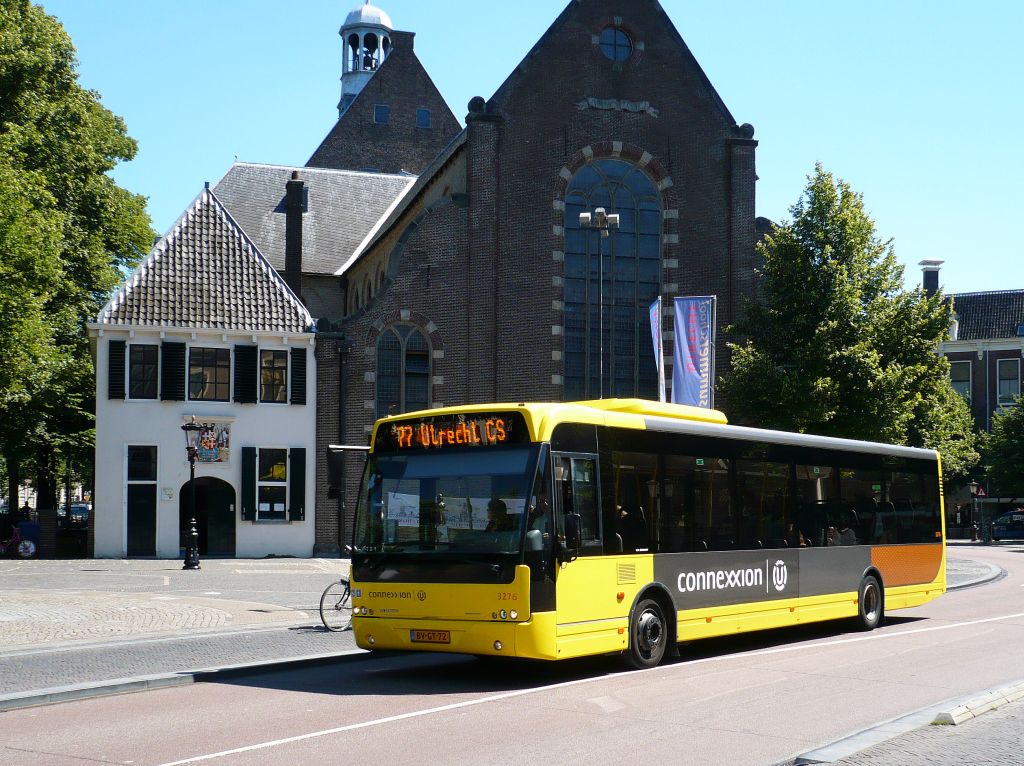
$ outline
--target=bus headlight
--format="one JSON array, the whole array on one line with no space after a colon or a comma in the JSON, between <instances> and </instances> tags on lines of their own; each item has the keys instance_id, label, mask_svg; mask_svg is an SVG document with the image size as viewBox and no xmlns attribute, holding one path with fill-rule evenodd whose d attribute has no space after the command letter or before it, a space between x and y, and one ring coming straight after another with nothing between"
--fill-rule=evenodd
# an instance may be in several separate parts
<instances>
[{"instance_id":1,"label":"bus headlight","mask_svg":"<svg viewBox=\"0 0 1024 766\"><path fill-rule=\"evenodd\" d=\"M503 620L507 619L508 615L505 609L500 611L500 616Z\"/></svg>"},{"instance_id":2,"label":"bus headlight","mask_svg":"<svg viewBox=\"0 0 1024 766\"><path fill-rule=\"evenodd\" d=\"M503 645L501 641L497 639L494 643L494 648L496 651L500 651L503 649Z\"/></svg>"},{"instance_id":3,"label":"bus headlight","mask_svg":"<svg viewBox=\"0 0 1024 766\"><path fill-rule=\"evenodd\" d=\"M518 618L518 613L516 610L512 610L509 614L509 617L513 620L519 619Z\"/></svg>"}]
</instances>

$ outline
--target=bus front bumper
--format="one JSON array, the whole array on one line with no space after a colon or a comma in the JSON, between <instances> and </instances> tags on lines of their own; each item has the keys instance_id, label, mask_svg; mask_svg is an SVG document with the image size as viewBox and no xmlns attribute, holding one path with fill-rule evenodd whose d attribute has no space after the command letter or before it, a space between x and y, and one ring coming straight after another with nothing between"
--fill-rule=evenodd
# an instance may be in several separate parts
<instances>
[{"instance_id":1,"label":"bus front bumper","mask_svg":"<svg viewBox=\"0 0 1024 766\"><path fill-rule=\"evenodd\" d=\"M553 614L550 615L551 626L546 625L548 614L534 614L528 621L518 622L435 620L369 617L353 617L353 628L356 644L362 649L377 650L422 651L545 659L555 659Z\"/></svg>"}]
</instances>

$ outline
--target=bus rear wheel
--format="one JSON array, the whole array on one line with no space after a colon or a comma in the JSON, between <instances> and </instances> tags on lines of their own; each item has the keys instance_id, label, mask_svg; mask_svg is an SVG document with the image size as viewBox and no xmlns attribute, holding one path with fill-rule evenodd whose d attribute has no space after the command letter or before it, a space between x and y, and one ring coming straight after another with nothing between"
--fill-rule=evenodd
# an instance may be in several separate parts
<instances>
[{"instance_id":1,"label":"bus rear wheel","mask_svg":"<svg viewBox=\"0 0 1024 766\"><path fill-rule=\"evenodd\" d=\"M874 629L882 623L884 615L883 593L878 579L872 575L868 575L862 580L859 591L857 624L862 630L869 631Z\"/></svg>"},{"instance_id":2,"label":"bus rear wheel","mask_svg":"<svg viewBox=\"0 0 1024 766\"><path fill-rule=\"evenodd\" d=\"M652 599L644 599L637 604L630 622L629 645L626 652L626 659L631 666L638 669L652 668L660 664L665 654L668 631L664 613L658 602Z\"/></svg>"}]
</instances>

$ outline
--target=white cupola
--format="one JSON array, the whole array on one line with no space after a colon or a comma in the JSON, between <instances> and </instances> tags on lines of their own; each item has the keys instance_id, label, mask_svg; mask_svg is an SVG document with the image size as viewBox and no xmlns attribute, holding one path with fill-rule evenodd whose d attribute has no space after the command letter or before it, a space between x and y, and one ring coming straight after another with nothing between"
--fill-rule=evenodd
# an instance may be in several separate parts
<instances>
[{"instance_id":1,"label":"white cupola","mask_svg":"<svg viewBox=\"0 0 1024 766\"><path fill-rule=\"evenodd\" d=\"M338 106L340 116L363 88L391 51L392 22L388 14L367 1L349 14L339 32L343 40L342 98Z\"/></svg>"}]
</instances>

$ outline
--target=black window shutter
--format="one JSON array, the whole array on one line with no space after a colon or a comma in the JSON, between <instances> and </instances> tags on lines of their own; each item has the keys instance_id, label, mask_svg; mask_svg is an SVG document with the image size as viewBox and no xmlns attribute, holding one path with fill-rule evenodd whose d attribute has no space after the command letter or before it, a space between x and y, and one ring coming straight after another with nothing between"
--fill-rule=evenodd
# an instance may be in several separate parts
<instances>
[{"instance_id":1,"label":"black window shutter","mask_svg":"<svg viewBox=\"0 0 1024 766\"><path fill-rule=\"evenodd\" d=\"M163 342L161 346L161 401L185 401L186 373L185 367L186 343Z\"/></svg>"},{"instance_id":2,"label":"black window shutter","mask_svg":"<svg viewBox=\"0 0 1024 766\"><path fill-rule=\"evenodd\" d=\"M305 517L306 454L306 448L292 448L289 453L290 461L288 469L289 492L290 498L289 521L304 521Z\"/></svg>"},{"instance_id":3,"label":"black window shutter","mask_svg":"<svg viewBox=\"0 0 1024 766\"><path fill-rule=\"evenodd\" d=\"M234 401L238 403L254 403L258 402L259 384L259 361L258 346L236 345L234 349L235 358L234 363Z\"/></svg>"},{"instance_id":4,"label":"black window shutter","mask_svg":"<svg viewBox=\"0 0 1024 766\"><path fill-rule=\"evenodd\" d=\"M256 447L242 447L242 475L241 498L241 517L243 521L255 521L256 515Z\"/></svg>"},{"instance_id":5,"label":"black window shutter","mask_svg":"<svg viewBox=\"0 0 1024 766\"><path fill-rule=\"evenodd\" d=\"M305 347L291 347L291 377L290 386L291 404L298 405L305 405L307 401L306 393L307 383L307 374L306 357L307 351Z\"/></svg>"},{"instance_id":6,"label":"black window shutter","mask_svg":"<svg viewBox=\"0 0 1024 766\"><path fill-rule=\"evenodd\" d=\"M122 340L110 340L109 345L108 370L108 399L125 399L125 366L126 342Z\"/></svg>"}]
</instances>

